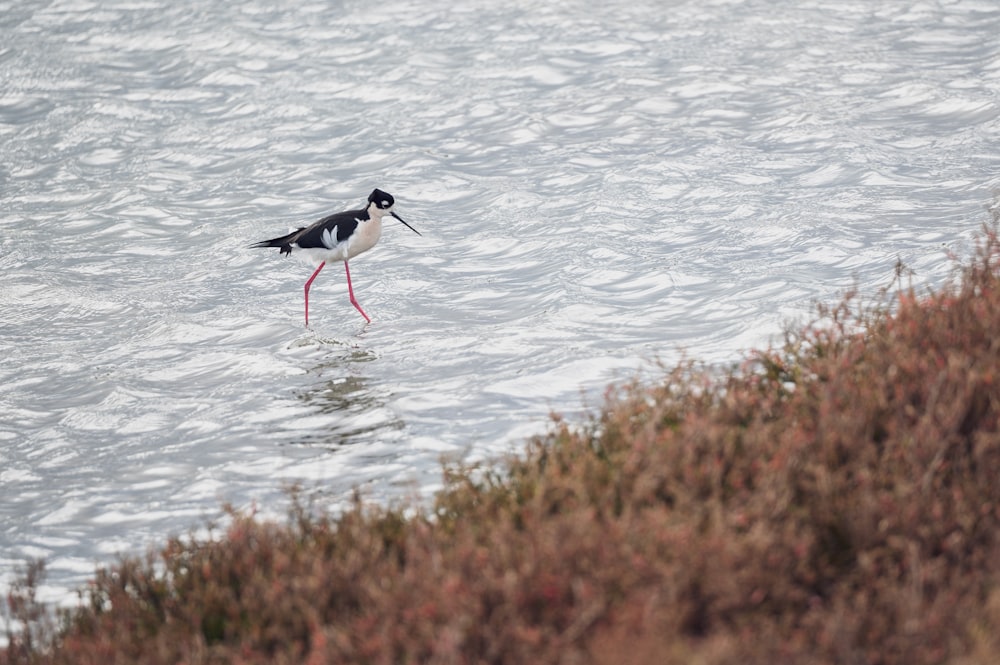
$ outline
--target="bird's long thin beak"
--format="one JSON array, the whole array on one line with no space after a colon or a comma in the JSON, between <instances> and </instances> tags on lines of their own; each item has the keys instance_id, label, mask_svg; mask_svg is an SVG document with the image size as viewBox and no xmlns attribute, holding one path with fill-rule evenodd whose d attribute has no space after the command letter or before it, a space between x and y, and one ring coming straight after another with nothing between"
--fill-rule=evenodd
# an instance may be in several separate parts
<instances>
[{"instance_id":1,"label":"bird's long thin beak","mask_svg":"<svg viewBox=\"0 0 1000 665\"><path fill-rule=\"evenodd\" d=\"M416 233L418 235L422 235L411 226L396 213L390 211L390 215L392 216Z\"/></svg>"}]
</instances>

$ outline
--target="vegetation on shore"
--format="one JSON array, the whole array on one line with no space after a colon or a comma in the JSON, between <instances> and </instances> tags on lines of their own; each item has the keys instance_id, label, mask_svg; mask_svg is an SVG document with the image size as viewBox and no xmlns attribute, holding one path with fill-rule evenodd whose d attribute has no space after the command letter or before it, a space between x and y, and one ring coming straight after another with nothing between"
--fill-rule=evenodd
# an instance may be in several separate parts
<instances>
[{"instance_id":1,"label":"vegetation on shore","mask_svg":"<svg viewBox=\"0 0 1000 665\"><path fill-rule=\"evenodd\" d=\"M0 663L583 663L973 665L995 663L1000 647L1000 243L991 227L952 285L922 297L902 288L891 307L856 307L851 300L822 312L820 322L787 334L783 346L758 353L724 375L685 362L654 385L631 384L611 390L601 412L582 425L555 420L549 432L499 468L447 468L447 485L428 508L386 507L361 502L335 516L298 506L285 524L236 513L221 539L176 538L144 558L129 558L97 573L79 608L50 619L34 599L34 580L26 579L8 593L8 612L26 625L13 631Z\"/></svg>"}]
</instances>

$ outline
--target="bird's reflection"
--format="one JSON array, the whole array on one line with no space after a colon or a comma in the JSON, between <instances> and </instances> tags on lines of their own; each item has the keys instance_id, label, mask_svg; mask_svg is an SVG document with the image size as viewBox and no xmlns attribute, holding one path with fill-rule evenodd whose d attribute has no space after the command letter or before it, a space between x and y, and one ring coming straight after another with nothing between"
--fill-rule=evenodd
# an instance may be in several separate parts
<instances>
[{"instance_id":1,"label":"bird's reflection","mask_svg":"<svg viewBox=\"0 0 1000 665\"><path fill-rule=\"evenodd\" d=\"M382 433L403 429L404 423L387 405L392 393L386 386L373 385L369 377L358 372L360 364L375 360L377 356L369 351L355 349L345 356L324 362L309 372L322 378L313 385L296 393L296 397L311 408L315 413L333 416L329 425L299 439L296 443L338 449L344 446L376 441Z\"/></svg>"}]
</instances>

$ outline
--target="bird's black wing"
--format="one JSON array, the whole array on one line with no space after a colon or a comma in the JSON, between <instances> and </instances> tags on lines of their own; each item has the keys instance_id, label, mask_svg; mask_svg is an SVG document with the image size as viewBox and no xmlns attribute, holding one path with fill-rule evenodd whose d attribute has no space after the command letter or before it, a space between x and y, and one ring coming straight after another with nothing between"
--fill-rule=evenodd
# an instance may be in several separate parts
<instances>
[{"instance_id":1,"label":"bird's black wing","mask_svg":"<svg viewBox=\"0 0 1000 665\"><path fill-rule=\"evenodd\" d=\"M321 219L315 223L299 232L294 240L300 248L326 248L327 246L323 241L323 234L325 230L329 229L331 236L335 237L338 244L348 239L354 232L360 220L367 220L369 217L366 209L335 213Z\"/></svg>"}]
</instances>

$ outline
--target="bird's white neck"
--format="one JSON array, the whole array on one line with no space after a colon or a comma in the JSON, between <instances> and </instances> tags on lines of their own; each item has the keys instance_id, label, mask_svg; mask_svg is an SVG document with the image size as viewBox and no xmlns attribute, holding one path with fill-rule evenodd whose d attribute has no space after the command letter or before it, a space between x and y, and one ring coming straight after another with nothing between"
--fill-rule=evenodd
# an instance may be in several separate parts
<instances>
[{"instance_id":1,"label":"bird's white neck","mask_svg":"<svg viewBox=\"0 0 1000 665\"><path fill-rule=\"evenodd\" d=\"M377 206L375 202L371 202L367 208L367 212L369 216L372 220L379 221L388 213L388 210L382 209Z\"/></svg>"}]
</instances>

